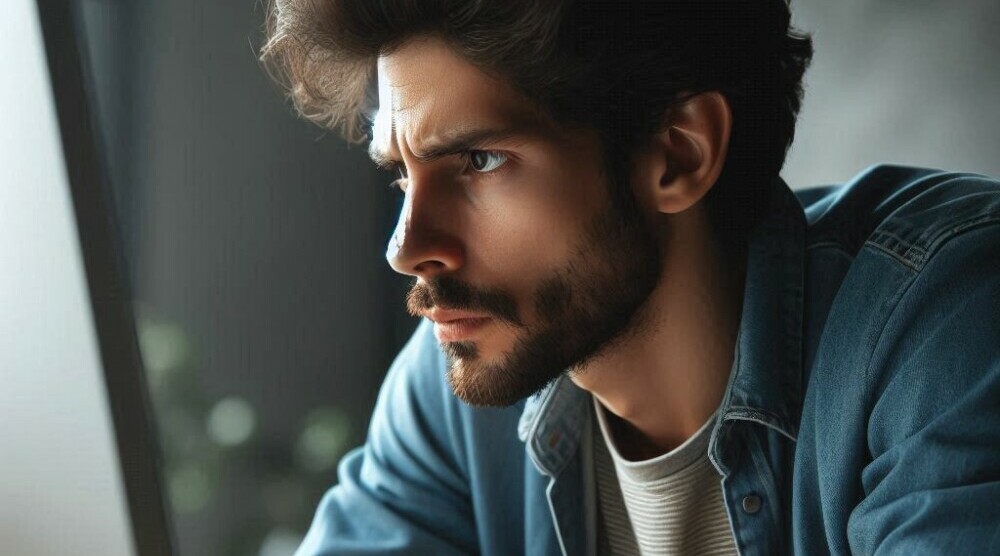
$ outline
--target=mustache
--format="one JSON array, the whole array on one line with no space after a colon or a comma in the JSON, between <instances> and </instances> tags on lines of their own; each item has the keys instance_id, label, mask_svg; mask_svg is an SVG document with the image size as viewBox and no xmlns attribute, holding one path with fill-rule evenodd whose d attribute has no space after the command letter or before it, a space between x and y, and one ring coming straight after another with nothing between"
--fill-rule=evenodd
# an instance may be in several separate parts
<instances>
[{"instance_id":1,"label":"mustache","mask_svg":"<svg viewBox=\"0 0 1000 556\"><path fill-rule=\"evenodd\" d=\"M406 296L406 311L413 316L419 317L434 307L481 313L515 326L523 326L518 315L514 298L503 290L488 288L477 288L449 276L438 276L423 282L416 280Z\"/></svg>"}]
</instances>

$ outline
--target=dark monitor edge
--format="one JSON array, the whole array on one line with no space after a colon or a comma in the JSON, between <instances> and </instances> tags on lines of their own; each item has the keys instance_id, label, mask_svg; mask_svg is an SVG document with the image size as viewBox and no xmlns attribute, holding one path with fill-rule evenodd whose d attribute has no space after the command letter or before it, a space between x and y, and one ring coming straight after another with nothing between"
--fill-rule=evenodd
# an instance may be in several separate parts
<instances>
[{"instance_id":1,"label":"dark monitor edge","mask_svg":"<svg viewBox=\"0 0 1000 556\"><path fill-rule=\"evenodd\" d=\"M94 123L85 80L90 77L78 37L80 21L72 0L37 0L38 7L74 209L107 391L127 500L136 554L140 556L172 556L175 543L162 483L160 450L138 344L131 300L131 290L127 282L120 239L115 236L114 214L97 131Z\"/></svg>"}]
</instances>

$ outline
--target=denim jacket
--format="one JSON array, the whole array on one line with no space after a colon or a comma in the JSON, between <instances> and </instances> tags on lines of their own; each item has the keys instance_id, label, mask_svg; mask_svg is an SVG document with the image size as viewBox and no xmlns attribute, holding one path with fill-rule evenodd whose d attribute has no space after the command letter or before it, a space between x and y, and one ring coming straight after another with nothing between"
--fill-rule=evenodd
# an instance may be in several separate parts
<instances>
[{"instance_id":1,"label":"denim jacket","mask_svg":"<svg viewBox=\"0 0 1000 556\"><path fill-rule=\"evenodd\" d=\"M720 473L725 503L739 554L746 556L786 554L1000 554L1000 183L984 176L898 166L873 166L842 186L799 191L798 197L779 179L768 215L751 237L743 310L732 372L712 433L708 457ZM393 363L381 389L365 444L346 455L338 467L338 483L324 497L297 556L364 554L594 555L596 536L596 506L592 464L590 395L564 376L539 393L508 408L471 408L455 398L445 379L446 362L428 321L423 322Z\"/></svg>"}]
</instances>

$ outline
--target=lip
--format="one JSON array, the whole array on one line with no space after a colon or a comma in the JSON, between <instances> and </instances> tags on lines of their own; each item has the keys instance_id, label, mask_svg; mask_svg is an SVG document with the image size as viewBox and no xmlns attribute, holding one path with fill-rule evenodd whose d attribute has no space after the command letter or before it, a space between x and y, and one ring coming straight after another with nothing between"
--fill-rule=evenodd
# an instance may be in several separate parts
<instances>
[{"instance_id":1,"label":"lip","mask_svg":"<svg viewBox=\"0 0 1000 556\"><path fill-rule=\"evenodd\" d=\"M492 318L480 314L462 311L435 308L426 314L429 319L435 322L434 332L440 342L454 342L469 338L490 322Z\"/></svg>"},{"instance_id":2,"label":"lip","mask_svg":"<svg viewBox=\"0 0 1000 556\"><path fill-rule=\"evenodd\" d=\"M429 319L439 324L444 324L459 320L465 320L488 319L485 315L462 311L450 310L437 308L428 312L426 315Z\"/></svg>"},{"instance_id":3,"label":"lip","mask_svg":"<svg viewBox=\"0 0 1000 556\"><path fill-rule=\"evenodd\" d=\"M440 342L451 342L460 341L468 338L488 324L493 319L486 317L480 317L476 318L465 318L455 319L444 322L436 322L434 328L435 334Z\"/></svg>"}]
</instances>

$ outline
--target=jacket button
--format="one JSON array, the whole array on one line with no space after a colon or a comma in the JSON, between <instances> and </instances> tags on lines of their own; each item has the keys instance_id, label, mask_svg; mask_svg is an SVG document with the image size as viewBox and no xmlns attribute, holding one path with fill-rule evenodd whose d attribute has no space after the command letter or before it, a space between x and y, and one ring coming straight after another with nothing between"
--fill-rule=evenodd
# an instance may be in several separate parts
<instances>
[{"instance_id":1,"label":"jacket button","mask_svg":"<svg viewBox=\"0 0 1000 556\"><path fill-rule=\"evenodd\" d=\"M761 505L761 498L755 494L750 495L746 496L742 499L742 507L745 512L749 514L753 514L757 513L760 509Z\"/></svg>"}]
</instances>

